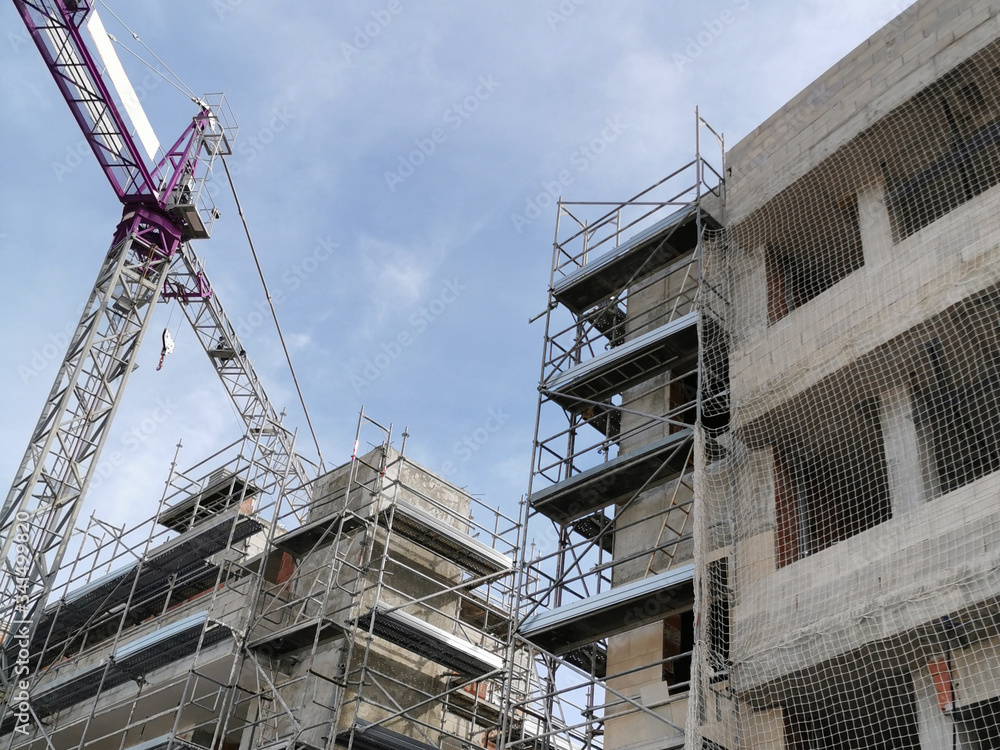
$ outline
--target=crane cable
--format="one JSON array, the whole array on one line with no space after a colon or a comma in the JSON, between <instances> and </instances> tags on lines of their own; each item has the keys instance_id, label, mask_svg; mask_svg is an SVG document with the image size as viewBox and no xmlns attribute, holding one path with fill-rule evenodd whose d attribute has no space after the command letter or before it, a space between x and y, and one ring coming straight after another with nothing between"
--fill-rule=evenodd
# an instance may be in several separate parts
<instances>
[{"instance_id":1,"label":"crane cable","mask_svg":"<svg viewBox=\"0 0 1000 750\"><path fill-rule=\"evenodd\" d=\"M275 308L255 247L241 203L239 198L225 157L221 159L237 209L243 225L245 233L271 312L292 378L317 452L321 472L325 472L325 466L318 440L293 366L288 348L276 314Z\"/></svg>"},{"instance_id":2,"label":"crane cable","mask_svg":"<svg viewBox=\"0 0 1000 750\"><path fill-rule=\"evenodd\" d=\"M227 162L223 156L222 161L227 177L245 232L272 315L306 420L316 449L321 471L326 471L320 447L290 356L276 313L272 299L256 251L252 238ZM109 34L111 39L171 85L197 103L201 101L190 87L168 66L153 51L103 0L97 0L111 15L176 81L171 80L160 70L151 65L134 51ZM162 367L163 355L159 363Z\"/></svg>"},{"instance_id":3,"label":"crane cable","mask_svg":"<svg viewBox=\"0 0 1000 750\"><path fill-rule=\"evenodd\" d=\"M139 55L109 33L110 39L138 60L144 65L174 87L183 94L197 103L201 101L192 89L186 85L180 77L156 55L156 54L103 0L99 0L101 6L151 55L162 68L174 78L176 82L171 80L160 70L150 64Z\"/></svg>"}]
</instances>

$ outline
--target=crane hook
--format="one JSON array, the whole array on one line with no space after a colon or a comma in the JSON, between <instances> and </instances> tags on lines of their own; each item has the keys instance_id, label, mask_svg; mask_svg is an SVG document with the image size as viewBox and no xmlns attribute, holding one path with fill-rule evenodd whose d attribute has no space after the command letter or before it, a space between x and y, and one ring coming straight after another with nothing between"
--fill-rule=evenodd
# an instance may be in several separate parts
<instances>
[{"instance_id":1,"label":"crane hook","mask_svg":"<svg viewBox=\"0 0 1000 750\"><path fill-rule=\"evenodd\" d=\"M160 359L156 370L158 371L162 368L165 356L173 352L174 348L174 342L168 328L164 328L162 335L162 345Z\"/></svg>"}]
</instances>

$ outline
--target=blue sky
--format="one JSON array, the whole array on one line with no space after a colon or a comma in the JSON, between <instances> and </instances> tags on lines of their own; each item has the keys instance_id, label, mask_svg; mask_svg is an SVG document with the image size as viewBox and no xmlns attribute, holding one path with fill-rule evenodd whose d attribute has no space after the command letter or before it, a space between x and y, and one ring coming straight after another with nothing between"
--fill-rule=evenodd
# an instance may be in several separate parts
<instances>
[{"instance_id":1,"label":"blue sky","mask_svg":"<svg viewBox=\"0 0 1000 750\"><path fill-rule=\"evenodd\" d=\"M241 128L231 166L327 464L332 467L349 459L359 408L409 434L408 455L511 513L527 485L543 329L527 321L545 308L555 213L546 189L570 200L623 200L685 163L693 152L694 107L733 144L906 6L902 0L707 0L699 2L564 0L484 0L472 3L399 0L276 3L257 0L108 0L109 6L193 91L225 92ZM9 269L1 276L0 385L6 417L0 424L0 476L11 481L120 214L119 206L11 4L0 6L0 83L5 147L0 152L0 249ZM193 464L241 433L225 394L179 310L162 304L107 444L124 458L89 496L82 517L93 511L119 525L153 514L178 440L181 466ZM307 455L315 456L274 329L260 314L266 303L231 198L220 195L221 218L212 237L196 247L231 318L244 326L244 343L278 409L285 407ZM173 141L195 111L187 97L119 50L161 141ZM160 330L169 325L178 347L157 373ZM143 51L102 8L110 33Z\"/></svg>"}]
</instances>

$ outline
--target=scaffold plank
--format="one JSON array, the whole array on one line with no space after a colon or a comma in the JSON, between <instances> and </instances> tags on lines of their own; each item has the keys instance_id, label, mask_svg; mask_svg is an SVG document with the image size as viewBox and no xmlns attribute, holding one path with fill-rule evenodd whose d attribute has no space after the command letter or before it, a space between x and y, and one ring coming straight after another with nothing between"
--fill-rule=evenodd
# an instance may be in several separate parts
<instances>
[{"instance_id":1,"label":"scaffold plank","mask_svg":"<svg viewBox=\"0 0 1000 750\"><path fill-rule=\"evenodd\" d=\"M98 664L81 670L75 670L46 686L44 690L33 697L31 701L32 707L39 716L43 717L96 695L103 681L104 688L111 688L125 681L125 677L109 669L106 660Z\"/></svg>"},{"instance_id":2,"label":"scaffold plank","mask_svg":"<svg viewBox=\"0 0 1000 750\"><path fill-rule=\"evenodd\" d=\"M568 523L592 514L601 509L628 498L646 484L653 487L675 478L684 470L693 437L693 429L685 428L627 454L618 456L567 479L532 493L530 497L531 508L559 523Z\"/></svg>"},{"instance_id":3,"label":"scaffold plank","mask_svg":"<svg viewBox=\"0 0 1000 750\"><path fill-rule=\"evenodd\" d=\"M355 750L438 750L437 746L430 745L359 718L355 720L353 727L337 732L335 744L346 747L350 745Z\"/></svg>"},{"instance_id":4,"label":"scaffold plank","mask_svg":"<svg viewBox=\"0 0 1000 750\"><path fill-rule=\"evenodd\" d=\"M315 644L320 644L341 637L345 634L345 629L339 624L328 618L316 617L274 632L270 632L252 641L247 645L250 649L268 652L272 655L283 655Z\"/></svg>"},{"instance_id":5,"label":"scaffold plank","mask_svg":"<svg viewBox=\"0 0 1000 750\"><path fill-rule=\"evenodd\" d=\"M499 670L504 665L501 657L445 631L410 614L397 609L390 609L381 603L358 619L358 627L364 630L371 628L375 635L465 676L475 677Z\"/></svg>"},{"instance_id":6,"label":"scaffold plank","mask_svg":"<svg viewBox=\"0 0 1000 750\"><path fill-rule=\"evenodd\" d=\"M195 528L149 551L144 562L136 561L112 571L67 594L62 600L47 607L36 630L32 644L32 653L37 652L48 638L50 644L58 642L104 613L108 613L132 599L132 615L142 615L148 610L160 610L164 598L172 589L177 599L202 591L217 575L219 567L205 560L232 543L239 542L260 531L262 526L259 520L234 511Z\"/></svg>"},{"instance_id":7,"label":"scaffold plank","mask_svg":"<svg viewBox=\"0 0 1000 750\"><path fill-rule=\"evenodd\" d=\"M527 641L553 654L563 654L617 633L626 631L693 607L693 582L694 564L689 564L662 573L622 585L588 598L575 601L552 610L533 614L521 623L518 633Z\"/></svg>"},{"instance_id":8,"label":"scaffold plank","mask_svg":"<svg viewBox=\"0 0 1000 750\"><path fill-rule=\"evenodd\" d=\"M223 512L235 503L243 503L261 490L238 475L226 473L213 480L202 490L167 508L157 518L158 523L179 532L183 532Z\"/></svg>"},{"instance_id":9,"label":"scaffold plank","mask_svg":"<svg viewBox=\"0 0 1000 750\"><path fill-rule=\"evenodd\" d=\"M552 288L557 301L578 315L606 297L619 293L636 275L655 270L693 250L697 244L696 204L682 208L638 233L557 281ZM719 226L717 222L702 208L702 222L708 226Z\"/></svg>"},{"instance_id":10,"label":"scaffold plank","mask_svg":"<svg viewBox=\"0 0 1000 750\"><path fill-rule=\"evenodd\" d=\"M360 527L364 522L361 518L352 512L344 514L340 513L332 514L309 522L274 539L274 546L295 556L299 557L320 545L331 544L335 542L339 532L349 533ZM339 526L343 518L343 527Z\"/></svg>"},{"instance_id":11,"label":"scaffold plank","mask_svg":"<svg viewBox=\"0 0 1000 750\"><path fill-rule=\"evenodd\" d=\"M698 352L697 312L693 311L634 339L548 378L542 385L550 398L567 410L579 412L591 402L605 400L640 382L669 368L678 369L694 364Z\"/></svg>"},{"instance_id":12,"label":"scaffold plank","mask_svg":"<svg viewBox=\"0 0 1000 750\"><path fill-rule=\"evenodd\" d=\"M512 570L513 562L510 557L407 502L397 499L392 523L393 531L457 564L467 570L480 576L491 575Z\"/></svg>"},{"instance_id":13,"label":"scaffold plank","mask_svg":"<svg viewBox=\"0 0 1000 750\"><path fill-rule=\"evenodd\" d=\"M574 531L589 540L594 540L606 553L613 553L614 541L614 521L601 511L572 522L571 527Z\"/></svg>"},{"instance_id":14,"label":"scaffold plank","mask_svg":"<svg viewBox=\"0 0 1000 750\"><path fill-rule=\"evenodd\" d=\"M127 748L124 750L198 750L199 746L188 742L170 734L153 738Z\"/></svg>"},{"instance_id":15,"label":"scaffold plank","mask_svg":"<svg viewBox=\"0 0 1000 750\"><path fill-rule=\"evenodd\" d=\"M108 690L196 652L200 638L203 647L215 644L231 636L231 631L227 626L209 619L207 612L203 611L155 630L120 647L108 658L88 667L73 669L67 674L50 681L43 681L40 690L30 701L38 717L44 717L93 697L101 690ZM7 731L10 716L0 731Z\"/></svg>"},{"instance_id":16,"label":"scaffold plank","mask_svg":"<svg viewBox=\"0 0 1000 750\"><path fill-rule=\"evenodd\" d=\"M193 653L198 648L199 638L203 648L222 641L231 636L231 630L225 624L209 619L207 611L202 611L160 628L117 649L111 658L115 668L129 675L142 675Z\"/></svg>"},{"instance_id":17,"label":"scaffold plank","mask_svg":"<svg viewBox=\"0 0 1000 750\"><path fill-rule=\"evenodd\" d=\"M599 679L605 679L607 674L607 650L601 643L592 643L569 651L564 654L565 661L588 673L593 669L594 676Z\"/></svg>"},{"instance_id":18,"label":"scaffold plank","mask_svg":"<svg viewBox=\"0 0 1000 750\"><path fill-rule=\"evenodd\" d=\"M474 591L463 592L459 604L459 619L486 633L496 634L504 632L508 626L511 618L509 608L503 608L500 603L486 597Z\"/></svg>"}]
</instances>

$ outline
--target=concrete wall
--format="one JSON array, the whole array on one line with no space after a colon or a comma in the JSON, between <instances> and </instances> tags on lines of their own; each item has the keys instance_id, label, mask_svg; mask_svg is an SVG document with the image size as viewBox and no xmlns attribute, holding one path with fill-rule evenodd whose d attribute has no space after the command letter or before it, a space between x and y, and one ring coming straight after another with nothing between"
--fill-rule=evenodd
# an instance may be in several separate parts
<instances>
[{"instance_id":1,"label":"concrete wall","mask_svg":"<svg viewBox=\"0 0 1000 750\"><path fill-rule=\"evenodd\" d=\"M995 500L1000 488L1000 474L990 474L935 501L839 543L823 551L754 580L745 561L765 557L774 546L755 537L743 544L761 552L737 554L740 595L733 613L734 689L742 692L879 640L900 638L947 615L969 611L1000 596L1000 511Z\"/></svg>"},{"instance_id":2,"label":"concrete wall","mask_svg":"<svg viewBox=\"0 0 1000 750\"><path fill-rule=\"evenodd\" d=\"M687 709L687 695L670 694L669 686L662 681L663 637L663 622L656 622L608 639L608 673L631 672L622 676L609 678L607 684L609 689L606 698L609 704L605 726L605 747L618 748L671 747L682 735L675 727L683 727ZM664 717L664 722L623 701L611 689Z\"/></svg>"},{"instance_id":3,"label":"concrete wall","mask_svg":"<svg viewBox=\"0 0 1000 750\"><path fill-rule=\"evenodd\" d=\"M921 0L901 13L897 18L861 44L727 152L728 197L727 208L730 223L738 223L875 122L949 69L997 37L1000 26L1000 4L994 0Z\"/></svg>"},{"instance_id":4,"label":"concrete wall","mask_svg":"<svg viewBox=\"0 0 1000 750\"><path fill-rule=\"evenodd\" d=\"M993 285L1000 274L1000 224L982 221L983 216L994 216L1000 207L1000 185L974 198L894 247L892 255L877 265L867 265L769 327L757 326L757 335L745 338L731 352L732 399L739 407L738 419L744 424L753 422L775 404L791 399L856 360L967 297ZM747 280L744 299L751 300L764 298L762 285L753 290Z\"/></svg>"},{"instance_id":5,"label":"concrete wall","mask_svg":"<svg viewBox=\"0 0 1000 750\"><path fill-rule=\"evenodd\" d=\"M424 728L418 722L439 728L446 719L450 730L464 735L470 731L468 722L453 715L445 716L442 703L426 699L445 690L448 670L434 662L375 637L366 649L364 636L357 636L352 653L348 657L346 641L339 640L326 645L315 659L294 664L280 693L289 706L302 706L298 719L309 729L300 739L322 746L337 705L342 705L337 721L337 730L346 730L358 719L375 723L404 708L406 715L384 724L387 728L431 745L444 741L441 731ZM296 604L285 608L287 618L319 613L322 599L326 597L326 614L343 623L371 609L378 600L450 633L477 634L458 623L459 601L456 593L446 591L461 580L462 568L395 532L388 537L383 524L362 526L335 545L327 545L302 557L288 598ZM470 532L470 495L391 449L386 458L385 474L379 482L375 472L359 462L354 479L365 486L352 486L346 507L370 520L374 512L388 510L397 499L407 502L464 533ZM310 521L338 512L345 507L351 466L347 463L320 479ZM346 689L337 688L334 681L307 679L313 670L350 684ZM361 458L364 463L378 467L382 452L378 449ZM291 721L281 716L282 732L291 730ZM364 676L364 687L359 694L356 683ZM472 638L481 646L486 637Z\"/></svg>"}]
</instances>

